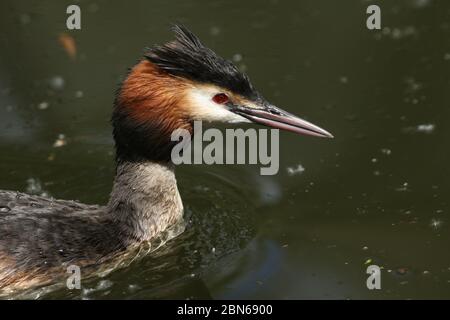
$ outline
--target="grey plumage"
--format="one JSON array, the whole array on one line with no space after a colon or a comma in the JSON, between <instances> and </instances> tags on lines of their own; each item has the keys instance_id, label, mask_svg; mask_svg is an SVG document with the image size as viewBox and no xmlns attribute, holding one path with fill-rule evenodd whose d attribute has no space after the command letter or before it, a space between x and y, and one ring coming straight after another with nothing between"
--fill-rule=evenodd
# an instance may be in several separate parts
<instances>
[{"instance_id":1,"label":"grey plumage","mask_svg":"<svg viewBox=\"0 0 450 320\"><path fill-rule=\"evenodd\" d=\"M26 288L30 285L50 283L62 277L66 272L67 266L73 264L81 267L82 272L93 272L105 263L118 259L136 246L153 238L182 219L183 209L172 166L168 164L151 162L133 163L119 163L110 202L107 206L88 205L73 201L57 200L10 191L0 191L0 294L6 290Z\"/></svg>"}]
</instances>

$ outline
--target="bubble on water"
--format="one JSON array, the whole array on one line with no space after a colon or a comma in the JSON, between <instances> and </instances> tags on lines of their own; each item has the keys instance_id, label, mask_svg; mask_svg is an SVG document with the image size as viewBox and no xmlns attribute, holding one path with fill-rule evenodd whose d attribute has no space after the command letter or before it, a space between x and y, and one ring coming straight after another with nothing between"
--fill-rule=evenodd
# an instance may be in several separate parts
<instances>
[{"instance_id":1,"label":"bubble on water","mask_svg":"<svg viewBox=\"0 0 450 320\"><path fill-rule=\"evenodd\" d=\"M64 134L59 134L53 145L53 147L57 148L60 147L64 146L68 143L67 142L66 138Z\"/></svg>"},{"instance_id":2,"label":"bubble on water","mask_svg":"<svg viewBox=\"0 0 450 320\"><path fill-rule=\"evenodd\" d=\"M444 58L444 60L450 60L450 53L445 53Z\"/></svg>"},{"instance_id":3,"label":"bubble on water","mask_svg":"<svg viewBox=\"0 0 450 320\"><path fill-rule=\"evenodd\" d=\"M288 167L287 169L287 173L291 176L299 174L302 174L305 170L305 168L300 164L299 164L295 167Z\"/></svg>"},{"instance_id":4,"label":"bubble on water","mask_svg":"<svg viewBox=\"0 0 450 320\"><path fill-rule=\"evenodd\" d=\"M83 91L79 90L75 92L75 97L78 98L82 98L84 95Z\"/></svg>"},{"instance_id":5,"label":"bubble on water","mask_svg":"<svg viewBox=\"0 0 450 320\"><path fill-rule=\"evenodd\" d=\"M373 163L375 163L379 160L376 158L372 158L371 161Z\"/></svg>"},{"instance_id":6,"label":"bubble on water","mask_svg":"<svg viewBox=\"0 0 450 320\"><path fill-rule=\"evenodd\" d=\"M60 91L60 90L64 89L65 83L65 81L63 77L59 76L54 76L49 80L49 84L50 88L56 91Z\"/></svg>"}]
</instances>

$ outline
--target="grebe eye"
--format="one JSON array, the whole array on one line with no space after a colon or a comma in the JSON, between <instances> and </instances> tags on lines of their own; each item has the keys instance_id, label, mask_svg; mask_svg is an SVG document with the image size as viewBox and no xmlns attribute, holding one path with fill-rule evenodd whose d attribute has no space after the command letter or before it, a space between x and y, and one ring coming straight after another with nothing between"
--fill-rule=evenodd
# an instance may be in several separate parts
<instances>
[{"instance_id":1,"label":"grebe eye","mask_svg":"<svg viewBox=\"0 0 450 320\"><path fill-rule=\"evenodd\" d=\"M229 97L226 94L222 93L217 93L219 94L214 95L212 99L215 103L220 104L224 104L228 102L229 101Z\"/></svg>"}]
</instances>

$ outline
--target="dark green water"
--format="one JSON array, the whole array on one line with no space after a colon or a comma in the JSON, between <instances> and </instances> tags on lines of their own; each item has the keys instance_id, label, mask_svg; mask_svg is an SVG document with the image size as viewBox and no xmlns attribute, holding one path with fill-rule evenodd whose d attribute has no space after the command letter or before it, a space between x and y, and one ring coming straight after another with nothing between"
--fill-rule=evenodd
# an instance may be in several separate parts
<instances>
[{"instance_id":1,"label":"dark green water","mask_svg":"<svg viewBox=\"0 0 450 320\"><path fill-rule=\"evenodd\" d=\"M182 166L177 172L189 223L188 231L155 253L103 278L82 282L82 291L62 289L40 296L44 298L333 298L369 299L450 298L449 142L450 92L450 2L441 0L380 1L383 31L369 31L365 26L366 8L372 1L205 1L132 1L112 4L106 1L77 1L82 10L82 31L65 30L66 8L72 1L1 1L0 11L0 188L48 194L54 197L103 204L107 201L113 178L113 148L109 120L114 90L127 69L137 61L144 47L170 40L169 24L176 21L186 24L209 46L245 69L260 92L274 104L324 127L335 135L334 141L281 133L280 173L271 177L261 177L257 166ZM366 268L370 263L382 267L382 289L370 291L366 286ZM57 40L64 31L76 40L77 58L70 59ZM287 170L300 164L304 172L290 176ZM53 147L60 134L64 135L65 146Z\"/></svg>"}]
</instances>

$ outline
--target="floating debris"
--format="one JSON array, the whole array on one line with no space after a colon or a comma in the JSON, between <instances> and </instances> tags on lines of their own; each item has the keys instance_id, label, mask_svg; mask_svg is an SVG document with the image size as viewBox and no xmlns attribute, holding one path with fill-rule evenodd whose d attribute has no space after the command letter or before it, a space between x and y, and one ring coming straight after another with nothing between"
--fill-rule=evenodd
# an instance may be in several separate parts
<instances>
[{"instance_id":1,"label":"floating debris","mask_svg":"<svg viewBox=\"0 0 450 320\"><path fill-rule=\"evenodd\" d=\"M436 230L440 228L441 227L443 223L442 220L437 219L433 218L430 223L430 226L434 229Z\"/></svg>"},{"instance_id":2,"label":"floating debris","mask_svg":"<svg viewBox=\"0 0 450 320\"><path fill-rule=\"evenodd\" d=\"M409 272L408 268L404 267L399 267L401 268L397 268L395 271L396 276L397 275L404 276L408 274Z\"/></svg>"},{"instance_id":3,"label":"floating debris","mask_svg":"<svg viewBox=\"0 0 450 320\"><path fill-rule=\"evenodd\" d=\"M75 39L70 35L66 33L61 33L58 38L58 40L60 44L71 59L75 59L76 57L77 51Z\"/></svg>"},{"instance_id":4,"label":"floating debris","mask_svg":"<svg viewBox=\"0 0 450 320\"><path fill-rule=\"evenodd\" d=\"M64 146L68 143L67 142L66 138L64 134L59 134L57 139L56 140L53 145L54 148L55 146L55 148Z\"/></svg>"},{"instance_id":5,"label":"floating debris","mask_svg":"<svg viewBox=\"0 0 450 320\"><path fill-rule=\"evenodd\" d=\"M414 127L408 127L403 129L404 132L407 133L422 133L429 134L433 133L436 127L434 124L421 124Z\"/></svg>"},{"instance_id":6,"label":"floating debris","mask_svg":"<svg viewBox=\"0 0 450 320\"><path fill-rule=\"evenodd\" d=\"M38 104L38 109L40 110L44 110L48 109L49 105L49 103L45 101L42 102Z\"/></svg>"},{"instance_id":7,"label":"floating debris","mask_svg":"<svg viewBox=\"0 0 450 320\"><path fill-rule=\"evenodd\" d=\"M428 134L433 132L435 128L435 125L433 124L422 124L417 126L417 131L419 132L423 132Z\"/></svg>"},{"instance_id":8,"label":"floating debris","mask_svg":"<svg viewBox=\"0 0 450 320\"><path fill-rule=\"evenodd\" d=\"M287 169L287 173L291 176L303 173L305 170L305 168L300 164L298 164L297 167L288 167Z\"/></svg>"},{"instance_id":9,"label":"floating debris","mask_svg":"<svg viewBox=\"0 0 450 320\"><path fill-rule=\"evenodd\" d=\"M402 191L400 192L409 191L409 185L406 181L402 186L396 189L396 191Z\"/></svg>"},{"instance_id":10,"label":"floating debris","mask_svg":"<svg viewBox=\"0 0 450 320\"><path fill-rule=\"evenodd\" d=\"M367 265L367 264L371 264L372 262L372 258L371 260L370 258L366 260L364 264Z\"/></svg>"},{"instance_id":11,"label":"floating debris","mask_svg":"<svg viewBox=\"0 0 450 320\"><path fill-rule=\"evenodd\" d=\"M390 155L392 152L390 149L384 148L380 150L381 152L382 153L386 155Z\"/></svg>"}]
</instances>

